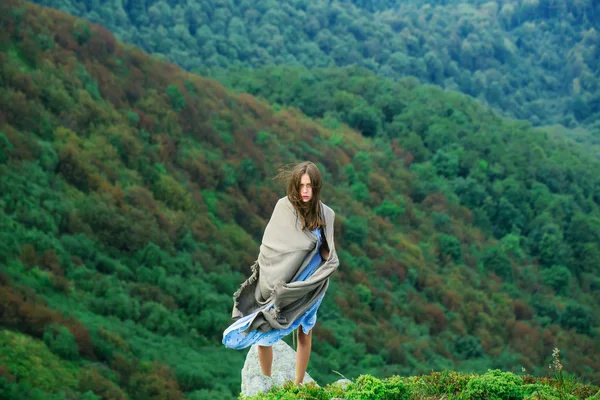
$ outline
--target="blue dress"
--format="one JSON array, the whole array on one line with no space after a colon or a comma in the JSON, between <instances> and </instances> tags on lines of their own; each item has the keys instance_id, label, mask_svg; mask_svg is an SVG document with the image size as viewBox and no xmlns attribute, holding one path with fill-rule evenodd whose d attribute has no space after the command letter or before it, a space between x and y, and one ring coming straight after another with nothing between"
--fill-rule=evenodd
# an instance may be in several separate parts
<instances>
[{"instance_id":1,"label":"blue dress","mask_svg":"<svg viewBox=\"0 0 600 400\"><path fill-rule=\"evenodd\" d=\"M242 349L255 344L266 346L271 346L285 336L301 326L304 333L307 335L316 323L318 309L322 301L324 295L322 295L304 314L297 319L287 329L274 329L268 332L254 331L243 333L255 315L263 309L268 309L273 307L272 302L266 305L252 314L243 317L237 320L224 331L223 336L223 343L226 347L234 349ZM303 281L309 278L318 268L322 260L318 250L310 262L297 279L297 281ZM318 239L317 247L320 247L322 240L320 228L312 231L312 232Z\"/></svg>"}]
</instances>

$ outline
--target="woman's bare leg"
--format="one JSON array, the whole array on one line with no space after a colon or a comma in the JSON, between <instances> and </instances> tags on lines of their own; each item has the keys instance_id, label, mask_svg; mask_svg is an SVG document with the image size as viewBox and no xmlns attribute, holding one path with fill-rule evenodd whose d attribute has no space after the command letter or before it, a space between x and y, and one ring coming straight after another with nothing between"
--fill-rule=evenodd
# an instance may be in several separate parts
<instances>
[{"instance_id":1,"label":"woman's bare leg","mask_svg":"<svg viewBox=\"0 0 600 400\"><path fill-rule=\"evenodd\" d=\"M305 374L309 360L311 351L312 339L312 330L310 330L308 334L303 334L302 327L298 327L298 345L296 359L296 378L295 383L299 384L303 382Z\"/></svg>"},{"instance_id":2,"label":"woman's bare leg","mask_svg":"<svg viewBox=\"0 0 600 400\"><path fill-rule=\"evenodd\" d=\"M261 368L262 374L266 376L270 377L271 375L273 356L272 346L264 346L258 345L258 356Z\"/></svg>"}]
</instances>

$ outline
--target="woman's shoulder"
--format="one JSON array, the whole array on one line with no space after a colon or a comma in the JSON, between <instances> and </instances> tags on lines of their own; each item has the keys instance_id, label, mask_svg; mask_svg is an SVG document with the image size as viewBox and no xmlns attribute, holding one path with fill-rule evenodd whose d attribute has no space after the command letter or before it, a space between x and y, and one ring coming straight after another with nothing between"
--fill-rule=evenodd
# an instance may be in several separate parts
<instances>
[{"instance_id":1,"label":"woman's shoulder","mask_svg":"<svg viewBox=\"0 0 600 400\"><path fill-rule=\"evenodd\" d=\"M277 212L281 213L285 213L290 211L294 211L294 207L293 205L287 196L284 196L277 201L273 210L273 213Z\"/></svg>"},{"instance_id":2,"label":"woman's shoulder","mask_svg":"<svg viewBox=\"0 0 600 400\"><path fill-rule=\"evenodd\" d=\"M280 198L277 202L275 208L283 206L292 207L294 207L293 206L290 200L287 196L285 196Z\"/></svg>"}]
</instances>

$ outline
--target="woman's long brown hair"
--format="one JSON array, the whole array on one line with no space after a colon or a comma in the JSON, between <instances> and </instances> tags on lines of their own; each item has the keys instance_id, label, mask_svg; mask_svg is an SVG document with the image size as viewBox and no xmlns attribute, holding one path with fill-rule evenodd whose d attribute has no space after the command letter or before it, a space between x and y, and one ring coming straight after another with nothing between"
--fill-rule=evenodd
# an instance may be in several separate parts
<instances>
[{"instance_id":1,"label":"woman's long brown hair","mask_svg":"<svg viewBox=\"0 0 600 400\"><path fill-rule=\"evenodd\" d=\"M322 177L320 171L314 163L307 161L295 165L290 169L285 169L276 177L288 180L286 192L287 196L294 207L301 222L303 230L307 228L311 231L325 226L325 222L321 213L320 206L320 192L322 184ZM308 174L311 180L312 194L311 200L307 203L303 201L300 195L300 186L301 178L304 174Z\"/></svg>"}]
</instances>

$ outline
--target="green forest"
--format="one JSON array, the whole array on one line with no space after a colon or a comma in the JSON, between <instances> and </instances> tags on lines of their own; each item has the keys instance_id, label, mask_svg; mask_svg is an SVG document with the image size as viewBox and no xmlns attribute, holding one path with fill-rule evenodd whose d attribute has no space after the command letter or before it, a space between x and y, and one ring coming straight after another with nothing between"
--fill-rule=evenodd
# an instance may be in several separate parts
<instances>
[{"instance_id":1,"label":"green forest","mask_svg":"<svg viewBox=\"0 0 600 400\"><path fill-rule=\"evenodd\" d=\"M117 39L107 29L52 9L18 0L0 2L0 367L0 397L8 399L230 399L238 396L245 353L221 346L221 334L231 321L232 294L251 271L265 226L276 202L285 192L283 183L273 179L280 165L303 160L315 161L324 175L323 200L336 211L336 245L340 262L320 310L308 373L324 385L340 379L336 371L353 380L366 373L380 378L426 374L444 370L481 374L483 380L496 369L519 375L522 383L546 376L554 348L560 349L564 369L585 383L600 381L600 274L600 161L576 144L525 122L506 118L467 95L420 83L414 76L393 80L365 67L270 66L260 70L239 66L227 73L212 71L222 83L190 72ZM364 3L357 10L382 10L388 3ZM592 394L589 386L571 395L582 399ZM466 375L450 375L464 386Z\"/></svg>"},{"instance_id":2,"label":"green forest","mask_svg":"<svg viewBox=\"0 0 600 400\"><path fill-rule=\"evenodd\" d=\"M326 68L332 66L360 66L384 77L397 80L407 76L472 96L508 117L529 120L535 126L553 126L552 132L583 144L595 156L600 157L600 4L593 0L430 0L381 1L355 0L219 0L122 0L35 0L40 4L50 6L105 26L123 40L190 70L206 75L230 67L259 68L275 65L292 65L310 68Z\"/></svg>"}]
</instances>

